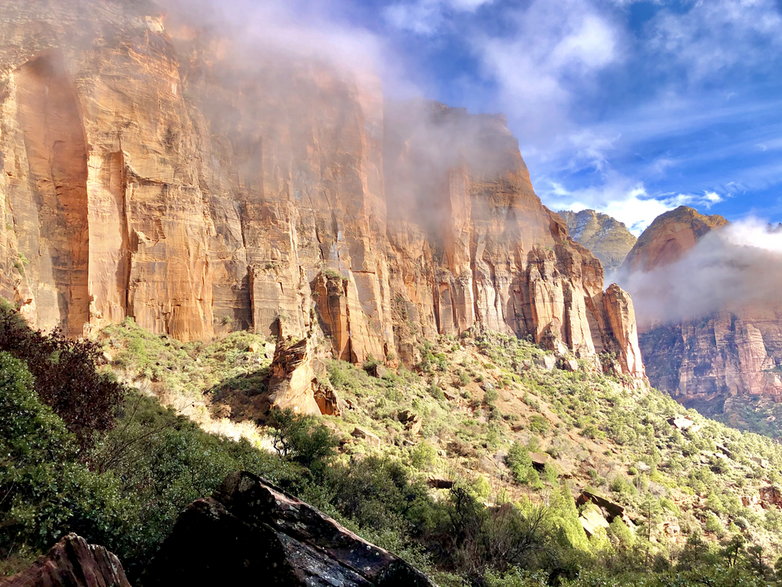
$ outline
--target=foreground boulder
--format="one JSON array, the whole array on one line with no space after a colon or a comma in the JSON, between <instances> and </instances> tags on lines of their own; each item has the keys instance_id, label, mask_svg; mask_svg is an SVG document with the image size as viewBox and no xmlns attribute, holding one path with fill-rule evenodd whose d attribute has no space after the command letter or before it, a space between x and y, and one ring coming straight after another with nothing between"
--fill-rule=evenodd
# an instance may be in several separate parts
<instances>
[{"instance_id":1,"label":"foreground boulder","mask_svg":"<svg viewBox=\"0 0 782 587\"><path fill-rule=\"evenodd\" d=\"M158 585L208 584L213 585L338 585L347 587L381 585L429 586L433 584L423 574L401 559L367 542L312 507L250 473L242 472L230 475L212 497L197 500L185 509L149 570L145 584Z\"/></svg>"},{"instance_id":2,"label":"foreground boulder","mask_svg":"<svg viewBox=\"0 0 782 587\"><path fill-rule=\"evenodd\" d=\"M41 557L28 569L18 574L0 581L1 587L53 587L57 586L80 587L130 587L123 568L118 558L104 547L87 543L85 539L72 533L58 541L46 555Z\"/></svg>"}]
</instances>

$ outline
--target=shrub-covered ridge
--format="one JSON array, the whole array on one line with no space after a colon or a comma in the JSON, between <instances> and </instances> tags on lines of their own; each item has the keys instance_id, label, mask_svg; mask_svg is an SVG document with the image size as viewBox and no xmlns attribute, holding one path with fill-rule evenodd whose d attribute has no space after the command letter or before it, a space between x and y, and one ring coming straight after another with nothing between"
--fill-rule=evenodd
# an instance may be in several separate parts
<instances>
[{"instance_id":1,"label":"shrub-covered ridge","mask_svg":"<svg viewBox=\"0 0 782 587\"><path fill-rule=\"evenodd\" d=\"M0 353L3 410L0 416L3 456L0 478L2 535L0 547L9 571L71 529L110 548L122 558L135 582L143 585L143 571L181 509L193 499L210 494L228 472L243 468L268 478L334 516L367 539L402 555L445 585L602 585L767 584L773 580L782 513L771 500L782 460L778 446L764 437L741 433L681 409L675 402L646 386L593 372L571 357L559 357L560 368L552 368L552 357L532 344L492 333L437 341L422 347L420 363L412 370L331 362L325 375L346 406L342 416L313 420L278 411L262 425L247 410L236 416L238 399L262 391L269 358L264 342L254 335L238 334L210 345L186 345L147 334L129 322L104 334L105 354L123 378L141 387L114 405L111 424L82 449L60 415L45 403L25 362ZM574 498L584 489L624 508L624 514L587 535L582 522L594 505L577 506ZM230 419L242 419L255 432L238 441L205 432L192 419ZM161 405L155 395L191 417L186 418Z\"/></svg>"}]
</instances>

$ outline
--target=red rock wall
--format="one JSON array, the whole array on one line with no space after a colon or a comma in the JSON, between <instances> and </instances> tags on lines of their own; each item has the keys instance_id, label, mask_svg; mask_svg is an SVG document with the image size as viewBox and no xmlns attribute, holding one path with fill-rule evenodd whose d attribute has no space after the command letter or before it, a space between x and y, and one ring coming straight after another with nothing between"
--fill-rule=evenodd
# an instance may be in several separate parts
<instances>
[{"instance_id":1,"label":"red rock wall","mask_svg":"<svg viewBox=\"0 0 782 587\"><path fill-rule=\"evenodd\" d=\"M11 299L40 327L64 326L73 334L132 316L144 327L184 339L205 339L240 327L300 337L317 330L330 340L336 356L353 361L393 356L413 362L418 342L439 333L456 334L477 326L531 337L552 348L568 347L584 358L615 351L625 371L642 376L631 304L624 294L602 292L603 270L591 253L571 241L561 220L540 204L515 141L502 120L427 103L388 108L376 79L270 50L254 51L252 63L237 57L242 48L213 35L174 25L167 33L156 14L144 13L144 5L83 0L72 3L10 3L0 16L0 144L5 155L0 183L0 270L0 295ZM57 74L42 80L31 75L43 60L58 54ZM56 89L47 103L36 97L41 83ZM55 125L41 125L52 108L62 114Z\"/></svg>"},{"instance_id":2,"label":"red rock wall","mask_svg":"<svg viewBox=\"0 0 782 587\"><path fill-rule=\"evenodd\" d=\"M726 400L731 397L761 396L782 400L782 374L777 367L782 361L782 305L764 302L740 304L738 300L728 300L732 305L705 316L672 324L654 324L641 330L640 344L650 381L654 386L664 390L689 407L695 407L710 414L722 413ZM625 262L625 269L647 271L667 265L682 257L705 235L728 224L723 217L701 215L691 208L681 207L657 218L641 236Z\"/></svg>"}]
</instances>

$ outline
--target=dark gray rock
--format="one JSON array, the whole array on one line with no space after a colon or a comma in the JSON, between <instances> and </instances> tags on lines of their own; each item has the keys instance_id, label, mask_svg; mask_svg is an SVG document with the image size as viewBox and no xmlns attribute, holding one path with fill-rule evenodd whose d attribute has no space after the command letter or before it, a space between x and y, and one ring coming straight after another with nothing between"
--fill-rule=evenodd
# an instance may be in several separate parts
<instances>
[{"instance_id":1,"label":"dark gray rock","mask_svg":"<svg viewBox=\"0 0 782 587\"><path fill-rule=\"evenodd\" d=\"M181 514L170 537L165 541L149 572L145 585L197 584L228 585L292 585L361 587L379 585L432 586L427 577L404 561L384 550L365 541L316 509L256 476L246 472L231 474L212 497L195 501Z\"/></svg>"}]
</instances>

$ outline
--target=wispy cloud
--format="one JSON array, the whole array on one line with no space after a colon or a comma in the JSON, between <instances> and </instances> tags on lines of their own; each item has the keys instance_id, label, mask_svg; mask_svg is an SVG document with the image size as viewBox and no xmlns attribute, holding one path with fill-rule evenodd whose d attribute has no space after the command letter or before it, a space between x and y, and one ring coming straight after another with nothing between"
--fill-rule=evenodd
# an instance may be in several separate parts
<instances>
[{"instance_id":1,"label":"wispy cloud","mask_svg":"<svg viewBox=\"0 0 782 587\"><path fill-rule=\"evenodd\" d=\"M491 3L495 0L409 0L400 2L395 2L385 7L382 11L383 18L393 27L405 31L426 36L436 34L446 22L450 12L464 12L469 13Z\"/></svg>"},{"instance_id":2,"label":"wispy cloud","mask_svg":"<svg viewBox=\"0 0 782 587\"><path fill-rule=\"evenodd\" d=\"M773 162L744 162L747 152L766 152L770 158L781 129L758 126L758 121L777 118L782 106L779 96L761 88L754 96L747 88L758 82L747 78L746 69L753 71L775 61L773 50L782 47L782 17L776 0L726 0L653 2L657 14L638 29L626 17L632 0L568 0L561 4L534 0L525 7L506 14L512 34L492 37L473 36L473 47L483 66L482 72L496 84L498 108L507 113L518 135L534 180L545 201L553 206L562 201L547 186L553 178L575 189L574 201L598 202L603 211L613 210L638 230L648 217L680 203L708 208L716 203L700 194L730 192L731 183L748 187L768 180ZM726 75L747 83L734 87ZM763 175L753 175L754 167L762 167Z\"/></svg>"},{"instance_id":3,"label":"wispy cloud","mask_svg":"<svg viewBox=\"0 0 782 587\"><path fill-rule=\"evenodd\" d=\"M749 218L707 234L681 258L668 265L657 267L648 272L639 271L630 273L621 271L613 277L632 294L640 327L644 327L661 323L695 319L719 310L736 311L748 304L762 304L777 307L779 303L779 288L782 281L782 232L771 229L765 221Z\"/></svg>"},{"instance_id":4,"label":"wispy cloud","mask_svg":"<svg viewBox=\"0 0 782 587\"><path fill-rule=\"evenodd\" d=\"M471 36L472 46L482 65L482 72L497 88L497 106L508 115L528 152L548 149L564 134L575 131L571 110L578 95L587 86L595 83L597 74L619 61L621 57L622 31L606 12L589 0L565 0L555 3L545 0L534 0L524 8L507 12L504 16L509 33L498 36L486 36L479 33Z\"/></svg>"},{"instance_id":5,"label":"wispy cloud","mask_svg":"<svg viewBox=\"0 0 782 587\"><path fill-rule=\"evenodd\" d=\"M767 59L769 49L782 47L782 37L778 34L782 26L782 16L777 0L700 0L688 3L687 10L666 10L661 12L651 25L653 37L649 48L655 52L660 52L668 57L664 62L666 67L676 64L685 71L691 80L697 82L714 75L760 63Z\"/></svg>"}]
</instances>

